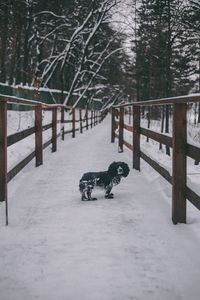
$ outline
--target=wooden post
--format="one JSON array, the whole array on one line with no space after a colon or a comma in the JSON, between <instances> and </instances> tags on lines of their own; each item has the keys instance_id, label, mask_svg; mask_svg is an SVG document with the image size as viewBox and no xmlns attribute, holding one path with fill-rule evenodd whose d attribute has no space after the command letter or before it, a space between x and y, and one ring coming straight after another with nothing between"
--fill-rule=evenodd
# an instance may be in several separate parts
<instances>
[{"instance_id":1,"label":"wooden post","mask_svg":"<svg viewBox=\"0 0 200 300\"><path fill-rule=\"evenodd\" d=\"M75 138L75 134L76 124L74 123L76 123L75 108L73 108L72 111L72 138Z\"/></svg>"},{"instance_id":2,"label":"wooden post","mask_svg":"<svg viewBox=\"0 0 200 300\"><path fill-rule=\"evenodd\" d=\"M177 103L173 105L173 143L172 141L173 147L173 156L172 161L173 159L172 182L172 220L174 224L181 223L186 223L186 198L185 194L186 180L186 155L187 127L186 123L187 121L186 117L187 113L187 104L183 103Z\"/></svg>"},{"instance_id":3,"label":"wooden post","mask_svg":"<svg viewBox=\"0 0 200 300\"><path fill-rule=\"evenodd\" d=\"M138 106L134 106L133 104L133 168L137 170L140 170L140 107Z\"/></svg>"},{"instance_id":4,"label":"wooden post","mask_svg":"<svg viewBox=\"0 0 200 300\"><path fill-rule=\"evenodd\" d=\"M100 112L96 111L96 123L98 126L98 121L99 113Z\"/></svg>"},{"instance_id":5,"label":"wooden post","mask_svg":"<svg viewBox=\"0 0 200 300\"><path fill-rule=\"evenodd\" d=\"M0 202L4 202L5 200L5 207L6 221L6 225L8 225L8 208L7 189L7 104L6 100L1 100L0 103Z\"/></svg>"},{"instance_id":6,"label":"wooden post","mask_svg":"<svg viewBox=\"0 0 200 300\"><path fill-rule=\"evenodd\" d=\"M82 111L80 108L79 112L79 116L80 126L80 133L83 133L83 129L82 120Z\"/></svg>"},{"instance_id":7,"label":"wooden post","mask_svg":"<svg viewBox=\"0 0 200 300\"><path fill-rule=\"evenodd\" d=\"M36 167L37 167L43 164L43 147L42 130L42 105L36 105L35 108L35 149L36 163Z\"/></svg>"},{"instance_id":8,"label":"wooden post","mask_svg":"<svg viewBox=\"0 0 200 300\"><path fill-rule=\"evenodd\" d=\"M63 106L61 109L61 136L63 141L64 141L64 137L65 133L64 135L65 125L64 127L65 121L65 110Z\"/></svg>"},{"instance_id":9,"label":"wooden post","mask_svg":"<svg viewBox=\"0 0 200 300\"><path fill-rule=\"evenodd\" d=\"M91 127L92 129L93 123L93 111L91 109L91 125L90 123Z\"/></svg>"},{"instance_id":10,"label":"wooden post","mask_svg":"<svg viewBox=\"0 0 200 300\"><path fill-rule=\"evenodd\" d=\"M85 113L86 119L86 130L88 130L88 110L86 110L86 115Z\"/></svg>"},{"instance_id":11,"label":"wooden post","mask_svg":"<svg viewBox=\"0 0 200 300\"><path fill-rule=\"evenodd\" d=\"M124 122L124 107L120 107L120 113L119 128L119 138L118 151L119 153L123 152L123 134L124 130L123 132Z\"/></svg>"},{"instance_id":12,"label":"wooden post","mask_svg":"<svg viewBox=\"0 0 200 300\"><path fill-rule=\"evenodd\" d=\"M103 121L103 117L104 113L105 112L101 111L101 123Z\"/></svg>"},{"instance_id":13,"label":"wooden post","mask_svg":"<svg viewBox=\"0 0 200 300\"><path fill-rule=\"evenodd\" d=\"M95 123L97 126L98 122L98 113L99 112L95 111Z\"/></svg>"},{"instance_id":14,"label":"wooden post","mask_svg":"<svg viewBox=\"0 0 200 300\"><path fill-rule=\"evenodd\" d=\"M114 143L115 141L115 128L116 130L115 123L115 108L112 108L111 115L111 143Z\"/></svg>"},{"instance_id":15,"label":"wooden post","mask_svg":"<svg viewBox=\"0 0 200 300\"><path fill-rule=\"evenodd\" d=\"M96 111L94 111L94 126L96 126Z\"/></svg>"},{"instance_id":16,"label":"wooden post","mask_svg":"<svg viewBox=\"0 0 200 300\"><path fill-rule=\"evenodd\" d=\"M0 200L1 202L6 201L7 191L7 103L5 100L1 100L0 103Z\"/></svg>"},{"instance_id":17,"label":"wooden post","mask_svg":"<svg viewBox=\"0 0 200 300\"><path fill-rule=\"evenodd\" d=\"M53 107L52 112L52 152L56 152L57 150L57 107Z\"/></svg>"}]
</instances>

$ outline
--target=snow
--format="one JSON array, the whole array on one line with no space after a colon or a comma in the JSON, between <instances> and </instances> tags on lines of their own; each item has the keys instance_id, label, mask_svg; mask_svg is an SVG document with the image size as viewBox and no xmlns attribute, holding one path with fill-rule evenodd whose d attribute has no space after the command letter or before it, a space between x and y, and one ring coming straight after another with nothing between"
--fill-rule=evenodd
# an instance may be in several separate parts
<instances>
[{"instance_id":1,"label":"snow","mask_svg":"<svg viewBox=\"0 0 200 300\"><path fill-rule=\"evenodd\" d=\"M59 141L57 153L51 153L50 147L46 149L44 155L44 164L36 169L33 161L9 183L9 227L4 227L4 203L0 203L0 300L34 299L49 300L61 299L74 300L145 300L172 300L198 300L200 293L199 277L200 273L200 215L196 209L188 204L188 224L173 225L171 221L171 186L143 161L140 172L131 169L130 175L114 188L115 199L104 199L101 189L94 192L99 201L81 202L78 187L79 180L83 172L90 171L106 170L111 161L125 161L131 167L131 152L125 148L123 153L117 153L117 144L110 144L110 118L108 117L101 124L79 135L74 140L68 135L65 141Z\"/></svg>"}]
</instances>

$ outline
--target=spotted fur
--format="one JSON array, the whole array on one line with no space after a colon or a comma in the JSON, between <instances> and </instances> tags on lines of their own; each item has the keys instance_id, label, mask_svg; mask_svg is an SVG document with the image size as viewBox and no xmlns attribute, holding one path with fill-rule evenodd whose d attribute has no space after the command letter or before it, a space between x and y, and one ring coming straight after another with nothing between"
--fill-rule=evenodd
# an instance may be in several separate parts
<instances>
[{"instance_id":1,"label":"spotted fur","mask_svg":"<svg viewBox=\"0 0 200 300\"><path fill-rule=\"evenodd\" d=\"M79 189L81 193L81 197L82 201L86 201L97 200L97 199L92 197L91 195L94 188L96 186L103 188L105 191L105 198L113 198L114 196L112 192L111 194L111 191L114 185L116 185L120 183L122 177L127 177L129 173L130 170L127 164L123 162L113 162L109 167L107 171L97 172L90 172L83 174L83 175L81 179L80 178Z\"/></svg>"}]
</instances>

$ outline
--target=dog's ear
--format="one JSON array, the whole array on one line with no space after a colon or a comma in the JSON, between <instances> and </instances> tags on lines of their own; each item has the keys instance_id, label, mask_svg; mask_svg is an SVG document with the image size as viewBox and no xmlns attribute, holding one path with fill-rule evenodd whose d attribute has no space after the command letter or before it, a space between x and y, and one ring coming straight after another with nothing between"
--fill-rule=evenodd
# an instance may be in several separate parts
<instances>
[{"instance_id":1,"label":"dog's ear","mask_svg":"<svg viewBox=\"0 0 200 300\"><path fill-rule=\"evenodd\" d=\"M112 163L111 163L108 169L108 173L110 174L110 176L114 177L113 176L117 175L117 164L118 163L114 162Z\"/></svg>"},{"instance_id":2,"label":"dog's ear","mask_svg":"<svg viewBox=\"0 0 200 300\"><path fill-rule=\"evenodd\" d=\"M123 177L127 177L130 171L129 167L126 163L122 162L123 174L122 175Z\"/></svg>"}]
</instances>

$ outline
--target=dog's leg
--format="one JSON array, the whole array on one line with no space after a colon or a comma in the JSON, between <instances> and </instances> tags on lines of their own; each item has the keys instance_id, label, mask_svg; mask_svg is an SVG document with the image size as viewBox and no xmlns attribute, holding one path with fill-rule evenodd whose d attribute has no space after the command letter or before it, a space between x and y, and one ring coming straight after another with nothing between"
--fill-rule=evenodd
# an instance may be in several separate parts
<instances>
[{"instance_id":1,"label":"dog's leg","mask_svg":"<svg viewBox=\"0 0 200 300\"><path fill-rule=\"evenodd\" d=\"M81 200L83 201L87 201L88 200L87 196L86 191L83 191L82 194Z\"/></svg>"},{"instance_id":2,"label":"dog's leg","mask_svg":"<svg viewBox=\"0 0 200 300\"><path fill-rule=\"evenodd\" d=\"M80 181L79 188L81 195L81 200L83 201L87 201L87 183L85 182Z\"/></svg>"},{"instance_id":3,"label":"dog's leg","mask_svg":"<svg viewBox=\"0 0 200 300\"><path fill-rule=\"evenodd\" d=\"M87 200L89 201L93 201L98 199L96 198L92 198L91 194L93 189L93 187L89 186L88 186L87 190L86 194L87 192Z\"/></svg>"},{"instance_id":4,"label":"dog's leg","mask_svg":"<svg viewBox=\"0 0 200 300\"><path fill-rule=\"evenodd\" d=\"M92 198L91 194L94 187L94 185L90 182L81 182L79 186L81 194L82 194L82 201L93 201L98 199L96 198Z\"/></svg>"},{"instance_id":5,"label":"dog's leg","mask_svg":"<svg viewBox=\"0 0 200 300\"><path fill-rule=\"evenodd\" d=\"M114 198L113 192L112 194L111 192L113 185L111 182L107 187L106 185L106 189L105 198L110 199Z\"/></svg>"}]
</instances>

